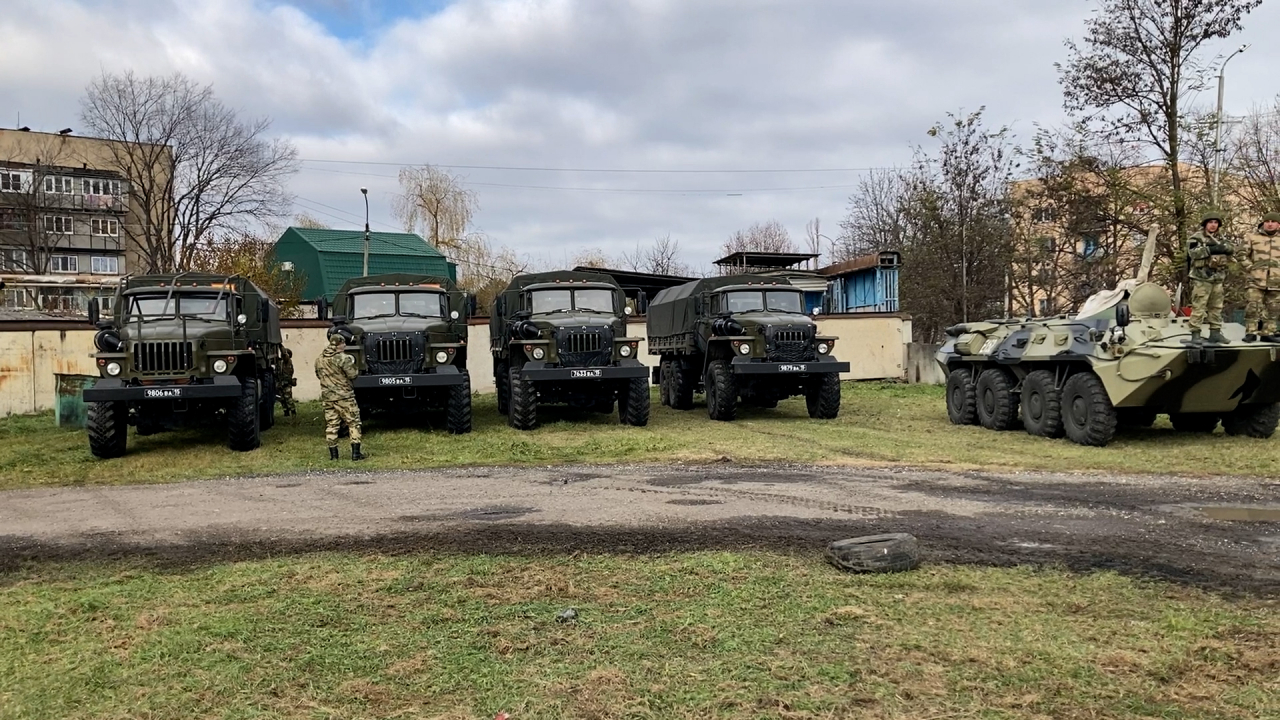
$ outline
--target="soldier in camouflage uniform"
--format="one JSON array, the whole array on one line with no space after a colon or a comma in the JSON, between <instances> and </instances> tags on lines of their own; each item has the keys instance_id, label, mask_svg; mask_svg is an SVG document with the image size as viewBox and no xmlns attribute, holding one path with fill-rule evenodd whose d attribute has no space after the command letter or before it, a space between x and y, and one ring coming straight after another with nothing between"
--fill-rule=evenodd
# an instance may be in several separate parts
<instances>
[{"instance_id":1,"label":"soldier in camouflage uniform","mask_svg":"<svg viewBox=\"0 0 1280 720\"><path fill-rule=\"evenodd\" d=\"M297 383L292 358L291 349L283 348L278 365L278 381L277 394L284 416L297 415L296 402L293 397L293 388Z\"/></svg>"},{"instance_id":2,"label":"soldier in camouflage uniform","mask_svg":"<svg viewBox=\"0 0 1280 720\"><path fill-rule=\"evenodd\" d=\"M1224 339L1221 331L1225 281L1227 269L1234 248L1222 230L1223 214L1215 210L1205 211L1201 218L1201 229L1188 239L1187 258L1191 283L1191 299L1193 310L1188 323L1191 330L1191 338L1185 342L1192 344L1201 344L1201 328L1207 322L1210 328L1208 343L1223 343Z\"/></svg>"},{"instance_id":3,"label":"soldier in camouflage uniform","mask_svg":"<svg viewBox=\"0 0 1280 720\"><path fill-rule=\"evenodd\" d=\"M1245 340L1250 343L1260 338L1265 342L1280 342L1280 212L1271 212L1264 215L1256 231L1246 235L1244 267L1248 274L1246 293L1247 302L1245 320L1246 333Z\"/></svg>"},{"instance_id":4,"label":"soldier in camouflage uniform","mask_svg":"<svg viewBox=\"0 0 1280 720\"><path fill-rule=\"evenodd\" d=\"M345 352L347 340L343 333L335 331L330 336L329 345L316 360L315 373L321 384L321 396L326 422L326 441L330 451L330 460L337 460L339 456L338 446L339 426L344 423L348 427L351 441L352 460L361 460L365 457L361 452L361 422L352 382L359 375L354 358Z\"/></svg>"}]
</instances>

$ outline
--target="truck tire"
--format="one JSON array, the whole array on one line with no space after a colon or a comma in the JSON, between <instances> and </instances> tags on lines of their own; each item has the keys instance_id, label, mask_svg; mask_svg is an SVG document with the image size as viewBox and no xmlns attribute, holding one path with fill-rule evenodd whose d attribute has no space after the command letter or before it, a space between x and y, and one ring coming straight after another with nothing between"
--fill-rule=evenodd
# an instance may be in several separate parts
<instances>
[{"instance_id":1,"label":"truck tire","mask_svg":"<svg viewBox=\"0 0 1280 720\"><path fill-rule=\"evenodd\" d=\"M274 427L275 415L276 395L274 373L268 372L263 376L262 383L263 393L259 403L261 416L259 423L261 431Z\"/></svg>"},{"instance_id":2,"label":"truck tire","mask_svg":"<svg viewBox=\"0 0 1280 720\"><path fill-rule=\"evenodd\" d=\"M447 412L447 428L450 434L463 434L470 433L472 429L472 399L469 373L462 372L463 383L448 387L446 414Z\"/></svg>"},{"instance_id":3,"label":"truck tire","mask_svg":"<svg viewBox=\"0 0 1280 720\"><path fill-rule=\"evenodd\" d=\"M1219 423L1219 415L1212 413L1170 413L1170 421L1176 431L1188 433L1213 433Z\"/></svg>"},{"instance_id":4,"label":"truck tire","mask_svg":"<svg viewBox=\"0 0 1280 720\"><path fill-rule=\"evenodd\" d=\"M725 421L733 421L736 416L737 387L729 362L722 360L715 360L710 363L705 377L707 405L710 418L714 420Z\"/></svg>"},{"instance_id":5,"label":"truck tire","mask_svg":"<svg viewBox=\"0 0 1280 720\"><path fill-rule=\"evenodd\" d=\"M1065 433L1062 416L1062 393L1056 386L1056 379L1053 372L1046 370L1037 370L1028 374L1023 380L1020 402L1024 428L1028 434L1050 438L1061 438Z\"/></svg>"},{"instance_id":6,"label":"truck tire","mask_svg":"<svg viewBox=\"0 0 1280 720\"><path fill-rule=\"evenodd\" d=\"M1069 439L1078 444L1089 446L1106 446L1114 436L1117 424L1116 412L1100 379L1091 370L1073 374L1066 382L1062 392L1062 404L1065 433Z\"/></svg>"},{"instance_id":7,"label":"truck tire","mask_svg":"<svg viewBox=\"0 0 1280 720\"><path fill-rule=\"evenodd\" d=\"M508 375L509 399L507 418L509 426L518 430L533 430L537 424L537 393L533 381L521 378L520 368L510 368Z\"/></svg>"},{"instance_id":8,"label":"truck tire","mask_svg":"<svg viewBox=\"0 0 1280 720\"><path fill-rule=\"evenodd\" d=\"M693 410L693 399L696 380L692 372L685 366L685 362L680 359L671 360L671 380L670 385L671 401L671 407L678 410Z\"/></svg>"},{"instance_id":9,"label":"truck tire","mask_svg":"<svg viewBox=\"0 0 1280 720\"><path fill-rule=\"evenodd\" d=\"M1000 431L1011 430L1018 421L1018 398L1013 391L1015 380L1006 370L999 368L991 368L981 373L976 382L977 410L979 424L988 429Z\"/></svg>"},{"instance_id":10,"label":"truck tire","mask_svg":"<svg viewBox=\"0 0 1280 720\"><path fill-rule=\"evenodd\" d=\"M254 450L260 446L260 413L256 380L252 378L242 379L241 394L227 407L228 439L228 446L232 451L243 452Z\"/></svg>"},{"instance_id":11,"label":"truck tire","mask_svg":"<svg viewBox=\"0 0 1280 720\"><path fill-rule=\"evenodd\" d=\"M946 387L946 399L948 415L951 422L957 425L977 425L976 389L971 369L967 368L960 368L951 371L948 376Z\"/></svg>"},{"instance_id":12,"label":"truck tire","mask_svg":"<svg viewBox=\"0 0 1280 720\"><path fill-rule=\"evenodd\" d=\"M646 378L633 378L628 383L626 387L619 392L618 402L619 418L621 424L637 427L646 427L649 421L651 400L649 390L649 385Z\"/></svg>"},{"instance_id":13,"label":"truck tire","mask_svg":"<svg viewBox=\"0 0 1280 720\"><path fill-rule=\"evenodd\" d=\"M1241 406L1223 418L1224 429L1229 436L1246 436L1254 438L1265 439L1272 437L1280 423L1280 404L1262 404Z\"/></svg>"},{"instance_id":14,"label":"truck tire","mask_svg":"<svg viewBox=\"0 0 1280 720\"><path fill-rule=\"evenodd\" d=\"M126 453L127 446L128 414L128 406L126 402L89 402L87 409L87 420L86 424L91 454L98 458L105 459L121 457Z\"/></svg>"},{"instance_id":15,"label":"truck tire","mask_svg":"<svg viewBox=\"0 0 1280 720\"><path fill-rule=\"evenodd\" d=\"M836 541L828 545L826 556L829 562L841 569L856 572L898 572L911 570L919 566L920 558L918 542L914 536L904 533L889 533L885 534L859 537Z\"/></svg>"},{"instance_id":16,"label":"truck tire","mask_svg":"<svg viewBox=\"0 0 1280 720\"><path fill-rule=\"evenodd\" d=\"M659 390L660 402L662 406L672 406L672 401L671 382L672 378L671 361L667 360L661 360L659 367Z\"/></svg>"},{"instance_id":17,"label":"truck tire","mask_svg":"<svg viewBox=\"0 0 1280 720\"><path fill-rule=\"evenodd\" d=\"M806 403L809 416L815 419L835 419L839 414L841 399L841 387L838 373L824 373L812 381L806 391Z\"/></svg>"},{"instance_id":18,"label":"truck tire","mask_svg":"<svg viewBox=\"0 0 1280 720\"><path fill-rule=\"evenodd\" d=\"M502 415L507 415L509 410L510 383L509 378L509 370L506 363L500 363L495 366L495 383L498 412Z\"/></svg>"}]
</instances>

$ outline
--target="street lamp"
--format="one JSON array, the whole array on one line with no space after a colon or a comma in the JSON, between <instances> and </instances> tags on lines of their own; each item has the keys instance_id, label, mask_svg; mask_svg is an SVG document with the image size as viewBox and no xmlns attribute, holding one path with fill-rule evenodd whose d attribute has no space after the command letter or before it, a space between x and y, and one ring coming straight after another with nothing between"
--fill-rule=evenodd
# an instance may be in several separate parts
<instances>
[{"instance_id":1,"label":"street lamp","mask_svg":"<svg viewBox=\"0 0 1280 720\"><path fill-rule=\"evenodd\" d=\"M368 191L366 187L361 187L360 190L363 196L366 210L366 219L364 229L363 252L363 269L362 276L369 276L369 268L368 264L369 256L370 234L369 216Z\"/></svg>"},{"instance_id":2,"label":"street lamp","mask_svg":"<svg viewBox=\"0 0 1280 720\"><path fill-rule=\"evenodd\" d=\"M1221 131L1223 122L1224 86L1224 76L1226 64L1235 56L1245 51L1251 45L1243 44L1223 61L1218 76L1218 91L1214 149L1215 153L1214 164L1214 175L1212 193L1212 204L1215 208L1219 206L1220 200L1220 188L1221 166L1223 150L1221 146Z\"/></svg>"}]
</instances>

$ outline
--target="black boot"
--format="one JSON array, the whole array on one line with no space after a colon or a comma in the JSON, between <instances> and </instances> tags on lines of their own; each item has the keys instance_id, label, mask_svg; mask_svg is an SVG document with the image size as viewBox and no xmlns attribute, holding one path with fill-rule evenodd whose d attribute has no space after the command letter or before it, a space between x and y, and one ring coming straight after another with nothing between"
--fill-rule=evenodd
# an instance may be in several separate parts
<instances>
[{"instance_id":1,"label":"black boot","mask_svg":"<svg viewBox=\"0 0 1280 720\"><path fill-rule=\"evenodd\" d=\"M1195 346L1199 346L1203 344L1200 329L1193 329L1190 333L1190 337L1182 341L1183 343Z\"/></svg>"},{"instance_id":2,"label":"black boot","mask_svg":"<svg viewBox=\"0 0 1280 720\"><path fill-rule=\"evenodd\" d=\"M1247 333L1243 338L1243 342L1250 343L1257 342L1259 339L1259 335L1252 333Z\"/></svg>"},{"instance_id":3,"label":"black boot","mask_svg":"<svg viewBox=\"0 0 1280 720\"><path fill-rule=\"evenodd\" d=\"M1271 334L1273 335L1263 335L1259 338L1264 342L1271 343L1280 343L1280 335Z\"/></svg>"},{"instance_id":4,"label":"black boot","mask_svg":"<svg viewBox=\"0 0 1280 720\"><path fill-rule=\"evenodd\" d=\"M336 446L334 447L329 447L330 460L335 461L339 459L339 450Z\"/></svg>"},{"instance_id":5,"label":"black boot","mask_svg":"<svg viewBox=\"0 0 1280 720\"><path fill-rule=\"evenodd\" d=\"M351 448L351 459L354 461L359 461L364 459L367 457L361 453L361 443L352 443Z\"/></svg>"},{"instance_id":6,"label":"black boot","mask_svg":"<svg viewBox=\"0 0 1280 720\"><path fill-rule=\"evenodd\" d=\"M1210 344L1220 344L1227 343L1222 333L1220 328L1212 328L1208 337L1207 342Z\"/></svg>"}]
</instances>

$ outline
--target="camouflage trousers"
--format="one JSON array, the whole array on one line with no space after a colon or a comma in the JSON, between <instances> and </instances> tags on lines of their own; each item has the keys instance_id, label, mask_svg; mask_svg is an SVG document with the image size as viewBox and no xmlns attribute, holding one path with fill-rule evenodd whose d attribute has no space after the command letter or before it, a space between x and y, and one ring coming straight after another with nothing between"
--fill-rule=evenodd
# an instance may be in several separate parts
<instances>
[{"instance_id":1,"label":"camouflage trousers","mask_svg":"<svg viewBox=\"0 0 1280 720\"><path fill-rule=\"evenodd\" d=\"M1247 304L1245 314L1245 327L1247 333L1270 334L1280 331L1280 289L1264 289L1249 287L1246 291Z\"/></svg>"},{"instance_id":2,"label":"camouflage trousers","mask_svg":"<svg viewBox=\"0 0 1280 720\"><path fill-rule=\"evenodd\" d=\"M1221 280L1214 281L1191 278L1191 295L1192 313L1189 319L1189 327L1193 330L1199 330L1206 322L1211 329L1221 328L1223 320L1224 292L1224 286Z\"/></svg>"},{"instance_id":3,"label":"camouflage trousers","mask_svg":"<svg viewBox=\"0 0 1280 720\"><path fill-rule=\"evenodd\" d=\"M361 424L359 408L354 398L348 398L343 400L333 401L324 401L323 406L326 425L326 442L329 447L338 447L339 426L345 423L349 430L351 444L361 443Z\"/></svg>"},{"instance_id":4,"label":"camouflage trousers","mask_svg":"<svg viewBox=\"0 0 1280 720\"><path fill-rule=\"evenodd\" d=\"M285 379L277 389L277 397L282 409L287 414L296 414L296 402L293 397L293 379Z\"/></svg>"}]
</instances>

